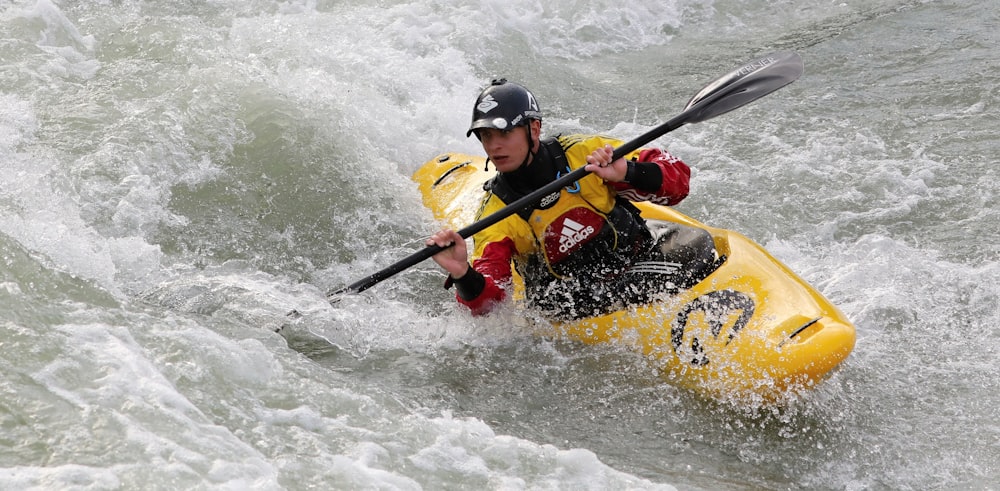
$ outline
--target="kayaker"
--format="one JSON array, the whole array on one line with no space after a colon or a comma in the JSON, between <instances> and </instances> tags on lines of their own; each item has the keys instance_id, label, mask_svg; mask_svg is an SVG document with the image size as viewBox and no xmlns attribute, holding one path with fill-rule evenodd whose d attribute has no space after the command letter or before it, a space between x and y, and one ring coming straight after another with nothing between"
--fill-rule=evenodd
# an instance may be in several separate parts
<instances>
[{"instance_id":1,"label":"kayaker","mask_svg":"<svg viewBox=\"0 0 1000 491\"><path fill-rule=\"evenodd\" d=\"M498 175L485 185L486 193L478 213L478 219L584 165L591 174L545 198L535 208L507 218L473 236L474 250L471 265L465 240L454 230L444 229L427 239L427 245L451 246L432 257L449 275L445 288L455 285L457 299L478 315L488 312L509 295L512 282L512 263L524 280L527 301L556 318L582 318L638 304L692 285L709 273L717 258L711 236L701 229L664 222L648 223L630 201L647 201L674 206L688 195L690 170L684 162L659 148L641 149L611 163L613 148L622 142L604 136L574 135L541 139L542 115L534 95L523 86L501 79L493 81L476 99L468 135L475 134Z\"/></svg>"}]
</instances>

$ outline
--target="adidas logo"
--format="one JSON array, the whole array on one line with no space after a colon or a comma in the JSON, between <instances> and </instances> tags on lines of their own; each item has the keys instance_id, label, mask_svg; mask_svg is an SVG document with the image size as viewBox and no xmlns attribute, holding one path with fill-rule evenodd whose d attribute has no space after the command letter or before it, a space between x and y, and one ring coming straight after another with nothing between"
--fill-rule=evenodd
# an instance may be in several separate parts
<instances>
[{"instance_id":1,"label":"adidas logo","mask_svg":"<svg viewBox=\"0 0 1000 491\"><path fill-rule=\"evenodd\" d=\"M588 239L595 231L594 227L590 225L586 226L568 218L563 221L563 227L561 233L559 251L565 253L572 249L578 244Z\"/></svg>"},{"instance_id":2,"label":"adidas logo","mask_svg":"<svg viewBox=\"0 0 1000 491\"><path fill-rule=\"evenodd\" d=\"M557 191L548 195L542 199L538 206L541 209L546 209L554 203L560 198L560 193L561 192Z\"/></svg>"}]
</instances>

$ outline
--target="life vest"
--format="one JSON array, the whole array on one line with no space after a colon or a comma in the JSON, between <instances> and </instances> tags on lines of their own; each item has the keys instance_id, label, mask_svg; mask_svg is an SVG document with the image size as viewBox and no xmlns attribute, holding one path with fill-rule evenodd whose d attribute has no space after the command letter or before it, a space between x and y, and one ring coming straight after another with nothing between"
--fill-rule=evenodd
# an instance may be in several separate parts
<instances>
[{"instance_id":1,"label":"life vest","mask_svg":"<svg viewBox=\"0 0 1000 491\"><path fill-rule=\"evenodd\" d=\"M651 236L637 208L626 199L618 197L600 177L592 174L542 199L535 207L520 211L518 215L528 226L534 241L534 253L521 258L515 258L515 266L524 279L527 287L538 286L569 277L586 278L602 281L618 276L630 265L632 259L651 243ZM585 158L575 158L573 163L567 157L567 149L584 142L581 137L559 137L544 140L545 153L556 172L554 179L586 164ZM485 189L505 203L511 203L525 194L516 192L503 173L484 184ZM586 145L582 145L574 151L590 153Z\"/></svg>"}]
</instances>

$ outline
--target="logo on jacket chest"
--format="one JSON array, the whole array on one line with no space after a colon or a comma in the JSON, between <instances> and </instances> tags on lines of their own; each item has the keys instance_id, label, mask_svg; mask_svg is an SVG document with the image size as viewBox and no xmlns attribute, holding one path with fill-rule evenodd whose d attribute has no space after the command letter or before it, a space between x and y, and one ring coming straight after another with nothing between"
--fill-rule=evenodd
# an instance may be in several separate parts
<instances>
[{"instance_id":1,"label":"logo on jacket chest","mask_svg":"<svg viewBox=\"0 0 1000 491\"><path fill-rule=\"evenodd\" d=\"M556 203L559 199L561 195L561 191L556 191L542 198L538 205L538 209L545 209L549 208Z\"/></svg>"},{"instance_id":2,"label":"logo on jacket chest","mask_svg":"<svg viewBox=\"0 0 1000 491\"><path fill-rule=\"evenodd\" d=\"M579 244L588 240L597 230L591 225L585 225L568 218L563 221L563 226L559 241L559 251L565 253L573 249Z\"/></svg>"},{"instance_id":3,"label":"logo on jacket chest","mask_svg":"<svg viewBox=\"0 0 1000 491\"><path fill-rule=\"evenodd\" d=\"M574 208L561 215L546 228L544 236L545 253L550 263L557 263L581 248L596 236L601 229L605 220L603 216L587 208Z\"/></svg>"}]
</instances>

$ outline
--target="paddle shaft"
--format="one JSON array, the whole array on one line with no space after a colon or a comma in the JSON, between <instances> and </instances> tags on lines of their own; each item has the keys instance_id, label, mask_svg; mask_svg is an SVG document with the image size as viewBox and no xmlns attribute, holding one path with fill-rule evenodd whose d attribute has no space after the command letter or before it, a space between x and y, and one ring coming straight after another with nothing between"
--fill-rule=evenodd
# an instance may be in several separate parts
<instances>
[{"instance_id":1,"label":"paddle shaft","mask_svg":"<svg viewBox=\"0 0 1000 491\"><path fill-rule=\"evenodd\" d=\"M742 66L702 89L688 104L682 113L634 139L614 149L612 162L627 155L659 137L690 122L700 122L740 107L794 81L802 72L802 62L796 53L783 52L769 55ZM584 166L542 187L468 226L457 231L461 237L467 238L523 210L534 206L546 196L581 179L590 173ZM446 248L432 244L384 269L340 289L327 294L328 301L341 294L361 292L431 257Z\"/></svg>"}]
</instances>

